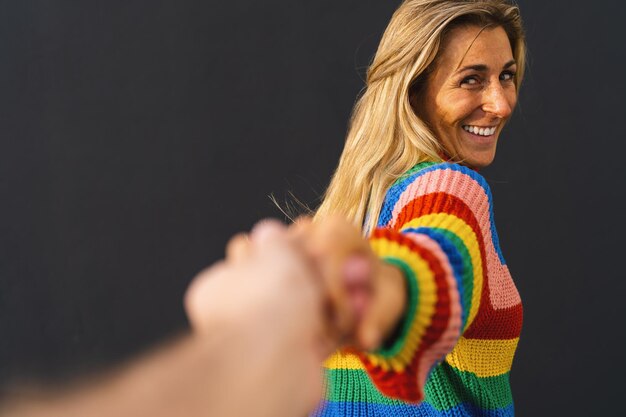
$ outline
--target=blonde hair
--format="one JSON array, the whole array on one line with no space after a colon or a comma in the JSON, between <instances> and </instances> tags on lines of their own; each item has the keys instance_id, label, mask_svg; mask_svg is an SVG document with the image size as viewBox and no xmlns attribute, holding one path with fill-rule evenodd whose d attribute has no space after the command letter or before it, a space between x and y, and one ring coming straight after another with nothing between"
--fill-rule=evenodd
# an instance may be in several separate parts
<instances>
[{"instance_id":1,"label":"blonde hair","mask_svg":"<svg viewBox=\"0 0 626 417\"><path fill-rule=\"evenodd\" d=\"M409 101L409 94L422 84L436 62L442 40L449 31L460 25L501 26L507 33L518 68L515 82L518 90L521 83L525 62L525 42L521 19L518 7L505 0L405 0L396 11L384 33L375 56L367 72L366 87L354 107L344 148L337 167L323 200L315 215L316 220L332 214L342 215L367 232L375 227L386 192L393 182L418 162L441 160L442 150L440 143L427 126L415 113Z\"/></svg>"}]
</instances>

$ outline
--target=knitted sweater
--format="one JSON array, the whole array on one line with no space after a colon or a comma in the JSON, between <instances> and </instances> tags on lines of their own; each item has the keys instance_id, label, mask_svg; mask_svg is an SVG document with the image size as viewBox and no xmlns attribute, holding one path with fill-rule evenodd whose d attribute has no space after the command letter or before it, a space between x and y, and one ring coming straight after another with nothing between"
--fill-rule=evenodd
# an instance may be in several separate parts
<instances>
[{"instance_id":1,"label":"knitted sweater","mask_svg":"<svg viewBox=\"0 0 626 417\"><path fill-rule=\"evenodd\" d=\"M386 195L376 229L370 235L371 247L382 259L399 267L407 278L408 298L405 316L394 337L380 350L373 352L345 350L337 352L326 361L327 389L326 396L314 416L513 416L513 405L508 376L522 326L522 310L521 301L500 250L493 217L491 192L484 178L476 172L459 164L425 162L415 166L392 185Z\"/></svg>"}]
</instances>

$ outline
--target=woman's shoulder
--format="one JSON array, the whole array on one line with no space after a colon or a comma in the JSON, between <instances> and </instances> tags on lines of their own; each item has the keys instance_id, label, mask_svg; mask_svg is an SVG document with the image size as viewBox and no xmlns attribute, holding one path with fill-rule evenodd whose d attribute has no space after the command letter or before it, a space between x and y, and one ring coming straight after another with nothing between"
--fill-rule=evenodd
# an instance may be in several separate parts
<instances>
[{"instance_id":1,"label":"woman's shoulder","mask_svg":"<svg viewBox=\"0 0 626 417\"><path fill-rule=\"evenodd\" d=\"M432 162L428 161L419 163L414 166L401 175L391 186L387 194L394 194L401 193L411 186L444 192L447 190L452 190L480 186L491 200L491 195L488 183L482 175L475 170L466 166L456 163L444 161L445 162Z\"/></svg>"},{"instance_id":2,"label":"woman's shoulder","mask_svg":"<svg viewBox=\"0 0 626 417\"><path fill-rule=\"evenodd\" d=\"M427 173L431 177L449 176L458 177L467 176L475 181L482 183L484 182L487 187L486 181L480 173L474 169L458 163L446 161L437 162L429 161L424 161L415 165L405 172L393 183L392 187L399 185L408 183L419 179L423 180L423 178Z\"/></svg>"},{"instance_id":3,"label":"woman's shoulder","mask_svg":"<svg viewBox=\"0 0 626 417\"><path fill-rule=\"evenodd\" d=\"M418 201L423 204L427 201L432 202L436 200L439 204L445 205L453 201L461 201L473 211L490 212L492 204L492 195L488 184L484 177L475 170L461 164L450 162L421 162L408 170L395 181L386 193L380 218L379 225L388 223L395 212L408 204Z\"/></svg>"}]
</instances>

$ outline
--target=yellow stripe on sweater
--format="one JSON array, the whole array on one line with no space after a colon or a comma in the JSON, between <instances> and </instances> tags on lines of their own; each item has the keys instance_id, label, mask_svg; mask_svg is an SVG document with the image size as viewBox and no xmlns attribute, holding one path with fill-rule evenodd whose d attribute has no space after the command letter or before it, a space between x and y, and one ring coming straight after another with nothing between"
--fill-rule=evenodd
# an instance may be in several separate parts
<instances>
[{"instance_id":1,"label":"yellow stripe on sweater","mask_svg":"<svg viewBox=\"0 0 626 417\"><path fill-rule=\"evenodd\" d=\"M468 339L461 337L453 351L446 356L446 362L458 370L463 371L471 372L479 377L491 377L501 375L510 371L514 355L519 339L519 338L503 340L473 339Z\"/></svg>"},{"instance_id":2,"label":"yellow stripe on sweater","mask_svg":"<svg viewBox=\"0 0 626 417\"><path fill-rule=\"evenodd\" d=\"M447 213L440 213L426 215L413 219L402 225L402 229L410 228L429 227L445 229L453 233L459 237L467 248L471 260L474 278L470 309L468 319L466 322L464 330L472 323L478 311L483 285L483 267L479 244L476 235L471 227L465 221L458 217Z\"/></svg>"},{"instance_id":3,"label":"yellow stripe on sweater","mask_svg":"<svg viewBox=\"0 0 626 417\"><path fill-rule=\"evenodd\" d=\"M446 356L446 362L456 369L473 373L479 377L491 377L500 375L509 372L511 367L513 358L519 339L519 338L503 340L467 339L461 336L454 350ZM324 361L324 368L330 369L365 370L365 367L357 355L340 351L338 351Z\"/></svg>"},{"instance_id":4,"label":"yellow stripe on sweater","mask_svg":"<svg viewBox=\"0 0 626 417\"><path fill-rule=\"evenodd\" d=\"M357 355L350 353L345 353L341 351L338 351L326 359L323 365L326 369L342 369L357 370L355 369L366 370L363 364Z\"/></svg>"}]
</instances>

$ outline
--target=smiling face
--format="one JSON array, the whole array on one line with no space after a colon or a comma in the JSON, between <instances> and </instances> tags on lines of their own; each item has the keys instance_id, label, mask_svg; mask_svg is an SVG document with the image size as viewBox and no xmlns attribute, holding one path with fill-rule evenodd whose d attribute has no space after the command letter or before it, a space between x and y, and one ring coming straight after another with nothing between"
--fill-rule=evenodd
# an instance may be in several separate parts
<instances>
[{"instance_id":1,"label":"smiling face","mask_svg":"<svg viewBox=\"0 0 626 417\"><path fill-rule=\"evenodd\" d=\"M503 27L483 28L476 26L461 26L450 31L443 41L434 69L429 75L424 86L418 93L411 96L411 103L417 115L426 122L451 158L474 168L481 168L490 164L494 159L498 137L515 106L517 99L515 80L516 66L509 40Z\"/></svg>"}]
</instances>

